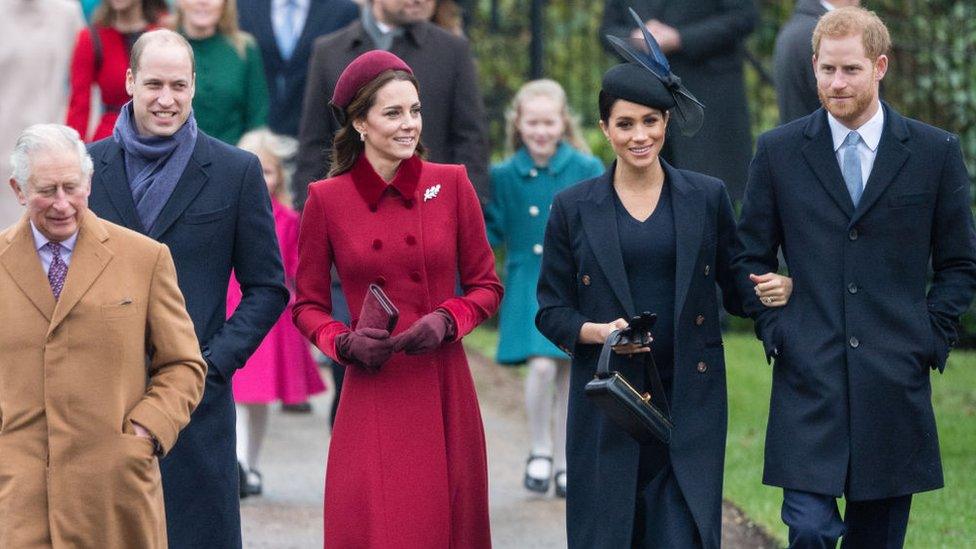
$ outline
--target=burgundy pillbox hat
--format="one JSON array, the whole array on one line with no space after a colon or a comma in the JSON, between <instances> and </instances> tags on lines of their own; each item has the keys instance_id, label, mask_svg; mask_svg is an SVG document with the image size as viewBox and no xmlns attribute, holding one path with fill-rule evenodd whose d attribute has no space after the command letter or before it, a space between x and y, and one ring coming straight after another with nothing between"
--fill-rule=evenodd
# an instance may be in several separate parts
<instances>
[{"instance_id":1,"label":"burgundy pillbox hat","mask_svg":"<svg viewBox=\"0 0 976 549\"><path fill-rule=\"evenodd\" d=\"M387 51L381 50L372 50L355 58L342 72L337 81L332 98L331 104L338 109L344 111L360 89L382 73L388 70L401 70L412 75L413 71L404 61L397 56Z\"/></svg>"}]
</instances>

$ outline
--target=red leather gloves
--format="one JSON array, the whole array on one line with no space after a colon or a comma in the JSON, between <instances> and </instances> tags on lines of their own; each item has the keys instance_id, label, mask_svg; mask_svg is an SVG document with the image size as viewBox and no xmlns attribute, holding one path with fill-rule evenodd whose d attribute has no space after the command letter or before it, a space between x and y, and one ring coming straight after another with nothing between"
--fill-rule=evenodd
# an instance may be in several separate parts
<instances>
[{"instance_id":1,"label":"red leather gloves","mask_svg":"<svg viewBox=\"0 0 976 549\"><path fill-rule=\"evenodd\" d=\"M395 338L389 338L389 331L373 328L361 328L351 332L344 333L336 337L336 349L341 359L375 373L395 353L394 344Z\"/></svg>"},{"instance_id":2,"label":"red leather gloves","mask_svg":"<svg viewBox=\"0 0 976 549\"><path fill-rule=\"evenodd\" d=\"M427 353L437 349L448 337L453 337L455 329L454 323L450 315L442 309L437 309L414 322L407 330L392 338L395 352L403 351L411 355Z\"/></svg>"}]
</instances>

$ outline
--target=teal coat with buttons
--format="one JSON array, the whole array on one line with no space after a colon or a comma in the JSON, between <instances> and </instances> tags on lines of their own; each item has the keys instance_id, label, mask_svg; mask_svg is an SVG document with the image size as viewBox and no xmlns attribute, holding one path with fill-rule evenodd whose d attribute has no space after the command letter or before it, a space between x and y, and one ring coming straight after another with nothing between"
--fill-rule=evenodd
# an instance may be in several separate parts
<instances>
[{"instance_id":1,"label":"teal coat with buttons","mask_svg":"<svg viewBox=\"0 0 976 549\"><path fill-rule=\"evenodd\" d=\"M485 208L488 236L493 247L505 246L506 289L500 312L499 344L496 359L499 364L519 364L534 356L566 358L565 354L537 331L534 321L537 310L536 287L540 271L543 247L542 243L553 197L560 191L581 181L601 175L605 167L597 158L580 152L562 141L547 167L536 167L524 146L506 160L491 168L491 201Z\"/></svg>"}]
</instances>

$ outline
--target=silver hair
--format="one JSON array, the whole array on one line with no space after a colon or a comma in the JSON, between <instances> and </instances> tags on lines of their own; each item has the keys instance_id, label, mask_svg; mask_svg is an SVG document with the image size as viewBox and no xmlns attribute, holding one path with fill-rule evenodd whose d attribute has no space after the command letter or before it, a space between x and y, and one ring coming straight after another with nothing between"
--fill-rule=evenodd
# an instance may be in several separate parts
<instances>
[{"instance_id":1,"label":"silver hair","mask_svg":"<svg viewBox=\"0 0 976 549\"><path fill-rule=\"evenodd\" d=\"M21 186L26 186L29 182L31 174L31 156L38 151L49 151L53 150L68 151L74 151L78 156L83 178L87 184L93 174L93 162L78 132L70 127L58 124L35 124L24 130L18 138L10 158L12 169L11 177Z\"/></svg>"}]
</instances>

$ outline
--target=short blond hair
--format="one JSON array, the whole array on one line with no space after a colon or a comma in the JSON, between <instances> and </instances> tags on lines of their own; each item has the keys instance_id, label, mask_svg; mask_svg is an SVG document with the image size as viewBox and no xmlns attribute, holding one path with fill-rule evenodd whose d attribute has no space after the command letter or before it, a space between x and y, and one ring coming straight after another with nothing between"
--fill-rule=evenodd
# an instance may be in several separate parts
<instances>
[{"instance_id":1,"label":"short blond hair","mask_svg":"<svg viewBox=\"0 0 976 549\"><path fill-rule=\"evenodd\" d=\"M830 11L820 18L814 30L812 37L812 45L814 56L818 55L821 42L823 38L844 38L860 34L866 57L872 60L876 60L882 55L887 55L891 47L891 39L888 29L875 12L859 7L849 6Z\"/></svg>"},{"instance_id":2,"label":"short blond hair","mask_svg":"<svg viewBox=\"0 0 976 549\"><path fill-rule=\"evenodd\" d=\"M273 195L284 205L291 206L292 202L289 190L289 179L283 164L285 159L293 157L297 151L298 145L297 141L293 138L276 134L266 128L262 127L248 132L243 135L237 144L238 148L273 160L278 178L278 183Z\"/></svg>"}]
</instances>

